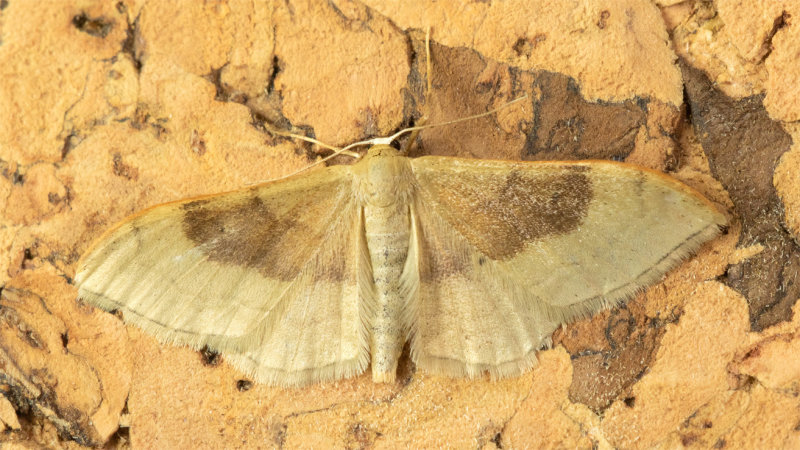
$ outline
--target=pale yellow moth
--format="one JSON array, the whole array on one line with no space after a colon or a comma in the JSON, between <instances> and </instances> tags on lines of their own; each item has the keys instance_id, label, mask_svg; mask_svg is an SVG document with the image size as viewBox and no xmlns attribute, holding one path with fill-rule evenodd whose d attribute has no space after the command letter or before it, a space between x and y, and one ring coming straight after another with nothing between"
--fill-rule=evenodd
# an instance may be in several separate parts
<instances>
[{"instance_id":1,"label":"pale yellow moth","mask_svg":"<svg viewBox=\"0 0 800 450\"><path fill-rule=\"evenodd\" d=\"M81 298L104 309L122 311L124 318L165 342L212 348L256 381L285 386L340 379L362 373L371 362L375 382L393 381L402 348L408 339L414 363L424 371L471 378L486 372L496 377L517 375L535 364L535 352L548 344L551 333L561 324L618 304L653 282L718 233L725 220L715 207L692 189L660 173L616 162L509 162L429 156L412 159L381 143L354 165L326 167L243 190L156 206L127 219L96 240L79 262L76 278Z\"/></svg>"},{"instance_id":2,"label":"pale yellow moth","mask_svg":"<svg viewBox=\"0 0 800 450\"><path fill-rule=\"evenodd\" d=\"M606 161L560 162L507 162L430 156L410 159L388 145L408 128L388 138L374 139L366 156L351 166L329 167L238 191L180 201L150 208L121 222L96 240L80 259L75 280L82 298L103 309L122 311L124 318L165 342L212 348L257 381L287 387L360 375L371 362L374 382L394 382L401 349L410 339L412 360L425 371L472 378L486 372L495 377L518 375L536 363L535 351L549 345L552 332L561 324L620 303L653 282L719 232L726 219L696 191L658 172ZM431 74L429 31L426 35L427 75Z\"/></svg>"}]
</instances>

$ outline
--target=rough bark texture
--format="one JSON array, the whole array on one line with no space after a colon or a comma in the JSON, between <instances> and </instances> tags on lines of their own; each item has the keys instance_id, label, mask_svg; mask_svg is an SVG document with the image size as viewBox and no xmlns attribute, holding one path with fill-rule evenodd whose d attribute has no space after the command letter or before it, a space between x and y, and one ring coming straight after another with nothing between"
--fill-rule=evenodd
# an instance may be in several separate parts
<instances>
[{"instance_id":1,"label":"rough bark texture","mask_svg":"<svg viewBox=\"0 0 800 450\"><path fill-rule=\"evenodd\" d=\"M442 446L492 448L559 446L589 448L707 447L756 448L800 447L800 306L800 150L794 145L800 135L800 59L800 2L617 0L471 2L449 1L187 1L52 2L46 5L0 0L0 439L36 448L97 446L147 448ZM215 354L163 345L120 320L77 301L72 279L78 257L106 228L129 214L166 201L233 189L293 172L318 158L318 148L268 133L269 127L309 134L334 146L385 134L421 121L435 123L486 111L527 93L524 103L474 121L425 131L409 147L412 155L434 154L511 159L618 159L664 171L701 191L732 218L728 231L629 304L560 329L532 372L508 381L455 380L418 373L406 356L396 385L374 385L369 376L300 389L281 389L250 383ZM426 90L424 29L432 29L432 89Z\"/></svg>"}]
</instances>

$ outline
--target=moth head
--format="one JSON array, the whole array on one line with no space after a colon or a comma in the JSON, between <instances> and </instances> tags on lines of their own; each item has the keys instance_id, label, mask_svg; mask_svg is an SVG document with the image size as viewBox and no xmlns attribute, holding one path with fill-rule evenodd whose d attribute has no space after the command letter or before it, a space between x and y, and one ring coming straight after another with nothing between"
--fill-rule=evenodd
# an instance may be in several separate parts
<instances>
[{"instance_id":1,"label":"moth head","mask_svg":"<svg viewBox=\"0 0 800 450\"><path fill-rule=\"evenodd\" d=\"M399 151L387 145L374 145L368 150L367 155L356 164L354 171L359 174L359 182L358 191L364 201L370 205L380 207L387 207L400 202L406 202L410 195L410 183L402 181L410 179L410 169L408 158L402 156Z\"/></svg>"},{"instance_id":2,"label":"moth head","mask_svg":"<svg viewBox=\"0 0 800 450\"><path fill-rule=\"evenodd\" d=\"M381 158L392 158L396 157L401 156L400 151L388 145L384 145L375 145L370 147L367 152L367 159L374 158L378 160Z\"/></svg>"}]
</instances>

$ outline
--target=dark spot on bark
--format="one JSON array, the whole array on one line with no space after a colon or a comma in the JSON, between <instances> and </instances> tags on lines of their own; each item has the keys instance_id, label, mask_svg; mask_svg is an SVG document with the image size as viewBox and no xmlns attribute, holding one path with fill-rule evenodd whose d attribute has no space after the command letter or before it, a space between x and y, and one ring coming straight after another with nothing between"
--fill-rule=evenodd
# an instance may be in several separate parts
<instances>
[{"instance_id":1,"label":"dark spot on bark","mask_svg":"<svg viewBox=\"0 0 800 450\"><path fill-rule=\"evenodd\" d=\"M348 444L347 448L357 448L364 449L372 447L378 437L382 436L382 433L370 429L360 422L351 427L350 431L347 438Z\"/></svg>"},{"instance_id":2,"label":"dark spot on bark","mask_svg":"<svg viewBox=\"0 0 800 450\"><path fill-rule=\"evenodd\" d=\"M61 152L61 159L63 160L76 145L80 143L82 139L74 133L71 133L65 137L62 147Z\"/></svg>"},{"instance_id":3,"label":"dark spot on bark","mask_svg":"<svg viewBox=\"0 0 800 450\"><path fill-rule=\"evenodd\" d=\"M104 38L108 35L113 27L113 23L102 17L98 18L91 18L86 15L86 13L82 13L73 17L72 24L79 30L95 37Z\"/></svg>"},{"instance_id":4,"label":"dark spot on bark","mask_svg":"<svg viewBox=\"0 0 800 450\"><path fill-rule=\"evenodd\" d=\"M762 62L770 55L774 47L773 42L774 37L777 32L788 25L791 15L784 10L781 14L773 20L773 27L764 39L759 50L757 61Z\"/></svg>"},{"instance_id":5,"label":"dark spot on bark","mask_svg":"<svg viewBox=\"0 0 800 450\"><path fill-rule=\"evenodd\" d=\"M492 447L488 443L493 443L496 448L502 449L502 434L503 428L502 426L491 421L489 421L480 428L476 436L475 441L477 444L476 448L483 448Z\"/></svg>"},{"instance_id":6,"label":"dark spot on bark","mask_svg":"<svg viewBox=\"0 0 800 450\"><path fill-rule=\"evenodd\" d=\"M138 41L138 16L133 23L128 23L126 30L126 37L122 44L121 52L129 55L134 64L135 71L140 72L143 64L141 58L142 51ZM118 2L118 11L121 4L123 8L125 8L124 2Z\"/></svg>"},{"instance_id":7,"label":"dark spot on bark","mask_svg":"<svg viewBox=\"0 0 800 450\"><path fill-rule=\"evenodd\" d=\"M272 432L272 439L278 448L283 448L284 446L286 436L287 426L285 423L274 423L269 426Z\"/></svg>"},{"instance_id":8,"label":"dark spot on bark","mask_svg":"<svg viewBox=\"0 0 800 450\"><path fill-rule=\"evenodd\" d=\"M623 401L623 402L627 407L632 408L635 406L635 397L626 397Z\"/></svg>"},{"instance_id":9,"label":"dark spot on bark","mask_svg":"<svg viewBox=\"0 0 800 450\"><path fill-rule=\"evenodd\" d=\"M214 367L218 366L222 362L222 358L219 353L211 349L206 346L201 349L200 352L201 359L203 364L207 366Z\"/></svg>"},{"instance_id":10,"label":"dark spot on bark","mask_svg":"<svg viewBox=\"0 0 800 450\"><path fill-rule=\"evenodd\" d=\"M601 11L600 16L597 22L597 25L599 29L603 29L607 26L608 20L610 16L610 12L608 10L605 10Z\"/></svg>"},{"instance_id":11,"label":"dark spot on bark","mask_svg":"<svg viewBox=\"0 0 800 450\"><path fill-rule=\"evenodd\" d=\"M65 333L61 333L60 338L61 336L62 346L65 348L67 348L69 343L69 339L68 332L63 332Z\"/></svg>"},{"instance_id":12,"label":"dark spot on bark","mask_svg":"<svg viewBox=\"0 0 800 450\"><path fill-rule=\"evenodd\" d=\"M248 97L245 93L236 89L232 86L222 81L222 73L225 67L224 65L218 68L212 68L210 72L202 77L213 84L214 84L216 92L215 100L222 102L233 102L243 104L247 103Z\"/></svg>"},{"instance_id":13,"label":"dark spot on bark","mask_svg":"<svg viewBox=\"0 0 800 450\"><path fill-rule=\"evenodd\" d=\"M517 56L529 58L532 54L533 50L542 42L546 40L546 35L541 33L536 35L532 38L528 37L522 37L518 39L515 43L512 48Z\"/></svg>"},{"instance_id":14,"label":"dark spot on bark","mask_svg":"<svg viewBox=\"0 0 800 450\"><path fill-rule=\"evenodd\" d=\"M502 442L502 434L499 432L495 434L495 435L491 440L495 445L498 449L503 449Z\"/></svg>"},{"instance_id":15,"label":"dark spot on bark","mask_svg":"<svg viewBox=\"0 0 800 450\"><path fill-rule=\"evenodd\" d=\"M757 346L747 352L743 358L744 360L757 357L760 356L760 355L762 351L761 346Z\"/></svg>"},{"instance_id":16,"label":"dark spot on bark","mask_svg":"<svg viewBox=\"0 0 800 450\"><path fill-rule=\"evenodd\" d=\"M204 140L201 134L196 130L192 130L191 136L191 140L190 144L193 152L199 156L203 156L206 152L206 145Z\"/></svg>"},{"instance_id":17,"label":"dark spot on bark","mask_svg":"<svg viewBox=\"0 0 800 450\"><path fill-rule=\"evenodd\" d=\"M569 390L569 399L575 403L584 404L598 414L602 414L607 407L629 395L630 389L646 372L656 354L667 323L676 321L679 316L678 312L659 319L649 317L637 303L632 303L595 315L591 321L583 321L564 330L557 330L553 336L554 345L563 345L572 357L573 375Z\"/></svg>"},{"instance_id":18,"label":"dark spot on bark","mask_svg":"<svg viewBox=\"0 0 800 450\"><path fill-rule=\"evenodd\" d=\"M117 176L119 176L127 179L133 181L137 180L139 175L138 169L124 163L122 157L120 153L115 153L112 158L113 164L113 173Z\"/></svg>"},{"instance_id":19,"label":"dark spot on bark","mask_svg":"<svg viewBox=\"0 0 800 450\"><path fill-rule=\"evenodd\" d=\"M800 296L800 247L783 225L784 209L773 184L774 175L779 159L792 145L791 137L785 132L780 123L771 119L763 106L763 94L734 100L715 88L702 72L682 63L687 101L691 109L691 122L708 158L711 170L729 194L734 206L734 211L743 225L738 247L745 247L758 243L764 246L763 251L729 269L722 281L748 299L751 328L758 331L782 321L791 320L792 307Z\"/></svg>"},{"instance_id":20,"label":"dark spot on bark","mask_svg":"<svg viewBox=\"0 0 800 450\"><path fill-rule=\"evenodd\" d=\"M19 172L19 168L18 167L12 175L11 180L13 184L21 185L24 184L25 180L25 176Z\"/></svg>"},{"instance_id":21,"label":"dark spot on bark","mask_svg":"<svg viewBox=\"0 0 800 450\"><path fill-rule=\"evenodd\" d=\"M155 122L150 124L153 132L157 139L164 142L169 131L164 125L167 120L162 118L158 118Z\"/></svg>"},{"instance_id":22,"label":"dark spot on bark","mask_svg":"<svg viewBox=\"0 0 800 450\"><path fill-rule=\"evenodd\" d=\"M45 347L38 333L26 324L20 329L20 335L31 347L39 349L44 349Z\"/></svg>"},{"instance_id":23,"label":"dark spot on bark","mask_svg":"<svg viewBox=\"0 0 800 450\"><path fill-rule=\"evenodd\" d=\"M274 83L277 76L282 70L282 66L279 59L277 55L273 55L271 71L268 81L266 89L266 93L272 93L275 89Z\"/></svg>"},{"instance_id":24,"label":"dark spot on bark","mask_svg":"<svg viewBox=\"0 0 800 450\"><path fill-rule=\"evenodd\" d=\"M519 38L512 47L517 56L522 56L529 57L532 53L532 48L531 44L529 40L525 38Z\"/></svg>"},{"instance_id":25,"label":"dark spot on bark","mask_svg":"<svg viewBox=\"0 0 800 450\"><path fill-rule=\"evenodd\" d=\"M124 448L130 445L130 429L128 425L120 425L116 432L110 437L108 441L103 448Z\"/></svg>"},{"instance_id":26,"label":"dark spot on bark","mask_svg":"<svg viewBox=\"0 0 800 450\"><path fill-rule=\"evenodd\" d=\"M163 142L170 131L164 126L170 121L166 118L161 118L153 117L149 112L147 105L139 103L132 117L129 121L131 127L137 130L142 130L149 128L155 137L157 139ZM123 121L127 121L129 119L123 119Z\"/></svg>"},{"instance_id":27,"label":"dark spot on bark","mask_svg":"<svg viewBox=\"0 0 800 450\"><path fill-rule=\"evenodd\" d=\"M691 433L687 434L682 434L681 437L681 441L684 447L687 447L697 441L697 436Z\"/></svg>"},{"instance_id":28,"label":"dark spot on bark","mask_svg":"<svg viewBox=\"0 0 800 450\"><path fill-rule=\"evenodd\" d=\"M621 103L604 102L600 103L589 102L584 99L575 80L560 74L543 72L536 75L533 84L533 91L541 93L534 103L534 121L527 135L522 154L523 159L530 160L625 159L634 149L637 135L641 127L647 125L647 104L638 99L631 100ZM669 131L663 131L662 135L667 135Z\"/></svg>"}]
</instances>

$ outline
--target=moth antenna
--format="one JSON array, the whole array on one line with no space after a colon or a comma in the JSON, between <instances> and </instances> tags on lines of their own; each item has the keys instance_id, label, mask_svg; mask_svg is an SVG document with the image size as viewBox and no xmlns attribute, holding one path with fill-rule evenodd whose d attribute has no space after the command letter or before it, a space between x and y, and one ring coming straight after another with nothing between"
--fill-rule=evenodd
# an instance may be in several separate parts
<instances>
[{"instance_id":1,"label":"moth antenna","mask_svg":"<svg viewBox=\"0 0 800 450\"><path fill-rule=\"evenodd\" d=\"M281 135L296 138L320 145L328 149L334 150L334 152L327 156L303 167L291 173L273 179L254 181L256 182L247 183L246 186L250 186L282 180L294 176L329 160L338 155L343 154L357 159L361 158L361 154L349 150L347 150L355 145L351 144L344 148L339 148L320 143L315 139L299 135L295 135L291 133L286 133ZM366 145L361 143L356 143L359 144Z\"/></svg>"},{"instance_id":2,"label":"moth antenna","mask_svg":"<svg viewBox=\"0 0 800 450\"><path fill-rule=\"evenodd\" d=\"M527 98L528 94L523 94L523 95L489 111L461 118L443 122L425 125L410 127L403 129L388 137L372 139L377 144L383 144L388 145L395 140L404 134L421 130L438 127L446 126L458 123L476 119L495 114L499 111L508 107Z\"/></svg>"},{"instance_id":3,"label":"moth antenna","mask_svg":"<svg viewBox=\"0 0 800 450\"><path fill-rule=\"evenodd\" d=\"M264 124L266 130L272 134L296 139L314 144L321 147L334 151L335 155L342 154L356 158L360 158L360 153L347 151L341 148L324 143L314 138L277 129L268 124Z\"/></svg>"},{"instance_id":4,"label":"moth antenna","mask_svg":"<svg viewBox=\"0 0 800 450\"><path fill-rule=\"evenodd\" d=\"M346 155L356 159L360 159L362 155L357 152L351 151L351 148L361 145L369 145L371 141L362 141L354 143L342 148L327 144L316 139L306 136L277 129L266 123L263 125L267 131L272 134L291 138L311 143L320 147L333 151L333 153L302 168L294 172L280 177L267 180L260 180L246 184L246 186L251 186L281 180L293 176L329 160L338 155Z\"/></svg>"},{"instance_id":5,"label":"moth antenna","mask_svg":"<svg viewBox=\"0 0 800 450\"><path fill-rule=\"evenodd\" d=\"M361 146L371 146L381 144L389 145L392 141L386 141L387 138L374 138L353 143L341 148L325 144L313 138L288 132L275 131L278 135L290 137L302 140L316 144L334 151L329 155L324 157L294 172L277 178L266 180L261 180L246 184L249 186L270 182L277 181L293 176L325 162L339 155L343 154L359 160L362 156L360 153L349 150Z\"/></svg>"}]
</instances>

